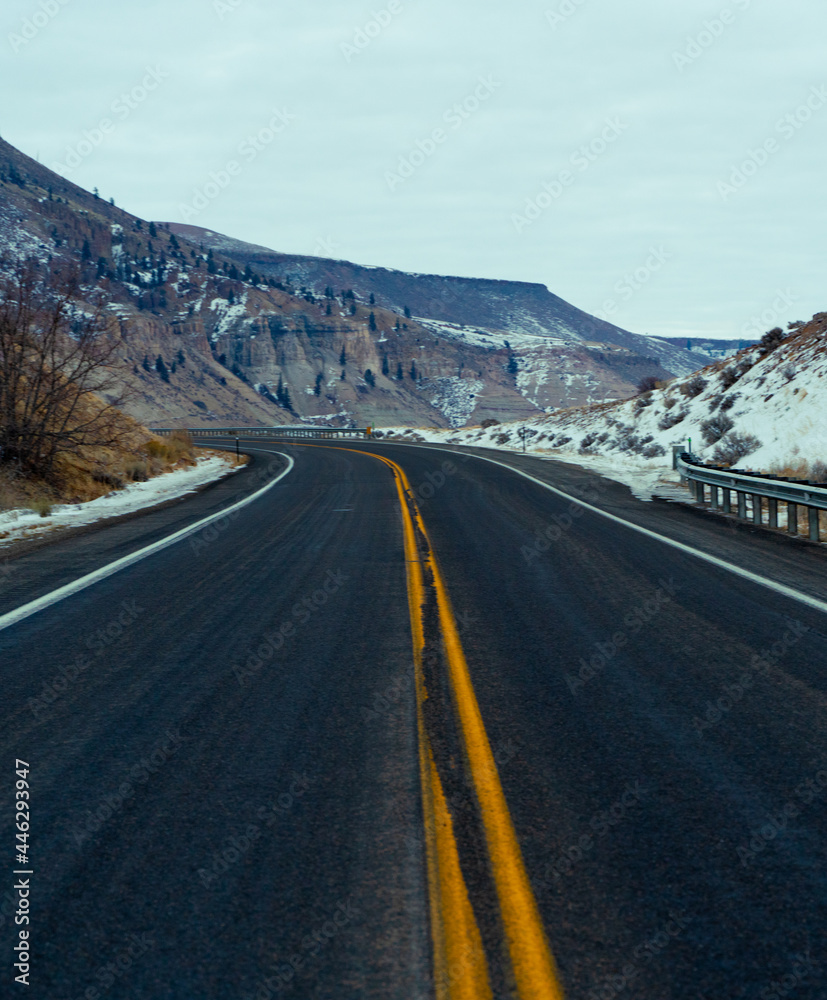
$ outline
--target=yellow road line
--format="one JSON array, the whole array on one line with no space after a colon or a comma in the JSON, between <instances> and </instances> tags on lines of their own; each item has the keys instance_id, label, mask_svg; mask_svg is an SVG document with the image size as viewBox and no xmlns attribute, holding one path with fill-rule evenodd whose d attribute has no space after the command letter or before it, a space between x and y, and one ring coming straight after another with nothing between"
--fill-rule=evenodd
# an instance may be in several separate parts
<instances>
[{"instance_id":1,"label":"yellow road line","mask_svg":"<svg viewBox=\"0 0 827 1000\"><path fill-rule=\"evenodd\" d=\"M491 994L479 932L460 867L458 851L451 820L425 728L422 705L427 696L422 671L423 634L422 609L425 599L424 572L416 540L417 527L424 537L430 553L426 563L434 580L441 631L462 739L480 810L510 960L520 1000L563 1000L562 988L534 895L532 891L466 661L450 599L405 471L389 458L355 449L340 449L377 458L393 470L403 515L409 603L416 674L420 769L422 783L438 1000L488 1000Z\"/></svg>"},{"instance_id":2,"label":"yellow road line","mask_svg":"<svg viewBox=\"0 0 827 1000\"><path fill-rule=\"evenodd\" d=\"M406 524L406 536L413 533L408 505L402 493L403 488L411 500L417 525L427 541L431 555L429 561L437 594L440 622L455 698L455 702L472 779L479 802L511 963L521 1000L562 1000L563 994L558 975L525 867L462 647L450 600L423 521L413 498L413 493L404 471L394 461L381 457L395 472Z\"/></svg>"},{"instance_id":3,"label":"yellow road line","mask_svg":"<svg viewBox=\"0 0 827 1000\"><path fill-rule=\"evenodd\" d=\"M420 774L422 790L436 993L438 1000L488 1000L492 997L481 938L460 867L459 855L450 814L433 757L424 721L423 704L426 698L422 666L424 639L421 610L425 597L422 568L416 543L414 527L405 499L403 483L393 468L398 491L403 519L410 619L412 628L415 671Z\"/></svg>"},{"instance_id":4,"label":"yellow road line","mask_svg":"<svg viewBox=\"0 0 827 1000\"><path fill-rule=\"evenodd\" d=\"M467 757L480 808L512 966L520 997L524 1000L562 1000L563 994L555 964L531 887L470 676L448 595L441 575L433 558L431 563L436 586L442 630Z\"/></svg>"}]
</instances>

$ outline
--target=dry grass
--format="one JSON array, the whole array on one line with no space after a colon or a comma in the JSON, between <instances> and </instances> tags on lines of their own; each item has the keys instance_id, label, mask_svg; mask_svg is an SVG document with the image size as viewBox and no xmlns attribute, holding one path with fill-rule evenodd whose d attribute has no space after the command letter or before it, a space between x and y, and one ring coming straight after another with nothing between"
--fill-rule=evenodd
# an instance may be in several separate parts
<instances>
[{"instance_id":1,"label":"dry grass","mask_svg":"<svg viewBox=\"0 0 827 1000\"><path fill-rule=\"evenodd\" d=\"M776 465L770 469L770 473L777 476L811 481L817 483L827 482L827 467L824 462L818 461L812 462L800 461L794 464Z\"/></svg>"},{"instance_id":2,"label":"dry grass","mask_svg":"<svg viewBox=\"0 0 827 1000\"><path fill-rule=\"evenodd\" d=\"M52 505L60 503L81 503L103 496L132 482L143 481L174 469L192 466L196 463L196 449L187 431L176 432L168 439L158 439L126 414L118 413L114 418L119 423L118 444L110 447L88 447L58 457L53 474L48 481L29 475L23 475L13 468L0 466L0 510L34 509L46 517Z\"/></svg>"},{"instance_id":3,"label":"dry grass","mask_svg":"<svg viewBox=\"0 0 827 1000\"><path fill-rule=\"evenodd\" d=\"M31 509L42 517L47 517L51 515L53 508L53 503L49 500L45 498L40 498L32 501L29 505Z\"/></svg>"},{"instance_id":4,"label":"dry grass","mask_svg":"<svg viewBox=\"0 0 827 1000\"><path fill-rule=\"evenodd\" d=\"M64 456L58 477L60 497L66 502L80 502L93 499L121 488L132 482L144 481L178 468L190 467L196 464L196 450L187 432L177 432L168 439L155 438L137 423L119 448L101 448L87 449L77 456Z\"/></svg>"},{"instance_id":5,"label":"dry grass","mask_svg":"<svg viewBox=\"0 0 827 1000\"><path fill-rule=\"evenodd\" d=\"M51 507L60 499L52 486L42 481L30 479L19 475L12 469L0 467L0 511L7 510L34 510L45 517L51 512Z\"/></svg>"},{"instance_id":6,"label":"dry grass","mask_svg":"<svg viewBox=\"0 0 827 1000\"><path fill-rule=\"evenodd\" d=\"M161 462L166 465L193 464L195 459L195 450L191 436L186 430L179 430L173 432L169 437L162 439L154 438L147 442L144 449L146 454L151 462Z\"/></svg>"}]
</instances>

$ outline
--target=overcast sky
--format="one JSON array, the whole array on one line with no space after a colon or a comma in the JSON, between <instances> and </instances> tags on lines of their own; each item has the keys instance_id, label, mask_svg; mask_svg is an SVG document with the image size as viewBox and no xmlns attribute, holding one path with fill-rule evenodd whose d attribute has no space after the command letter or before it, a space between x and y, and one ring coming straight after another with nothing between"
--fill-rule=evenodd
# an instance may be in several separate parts
<instances>
[{"instance_id":1,"label":"overcast sky","mask_svg":"<svg viewBox=\"0 0 827 1000\"><path fill-rule=\"evenodd\" d=\"M138 5L85 0L5 0L2 7L0 132L4 138L65 176L147 219L190 222L283 251L322 255L415 271L537 281L578 306L638 333L739 337L827 309L824 275L827 138L827 4L822 0L544 0L510 3L470 0L315 0L146 0Z\"/></svg>"}]
</instances>

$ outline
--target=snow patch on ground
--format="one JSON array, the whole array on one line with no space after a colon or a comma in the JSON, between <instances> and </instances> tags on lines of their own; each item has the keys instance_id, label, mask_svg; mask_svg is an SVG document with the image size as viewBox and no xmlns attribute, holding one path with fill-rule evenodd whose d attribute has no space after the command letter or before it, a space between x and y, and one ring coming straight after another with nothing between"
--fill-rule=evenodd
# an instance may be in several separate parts
<instances>
[{"instance_id":1,"label":"snow patch on ground","mask_svg":"<svg viewBox=\"0 0 827 1000\"><path fill-rule=\"evenodd\" d=\"M28 231L24 223L23 216L9 205L0 207L0 252L14 260L21 261L31 258L35 258L41 263L46 263L50 258L50 248Z\"/></svg>"},{"instance_id":2,"label":"snow patch on ground","mask_svg":"<svg viewBox=\"0 0 827 1000\"><path fill-rule=\"evenodd\" d=\"M248 294L246 290L238 302L231 305L223 298L214 298L210 304L210 310L217 314L218 321L210 339L215 342L232 328L236 321L247 318L247 302Z\"/></svg>"},{"instance_id":3,"label":"snow patch on ground","mask_svg":"<svg viewBox=\"0 0 827 1000\"><path fill-rule=\"evenodd\" d=\"M675 500L685 496L671 467L673 446L689 447L702 462L753 471L771 472L827 464L827 314L819 314L811 323L765 353L757 346L741 350L736 356L671 382L664 388L623 402L611 402L564 410L531 420L449 430L397 428L384 432L403 439L474 446L520 452L524 449L535 456L575 463L623 483L644 500L656 495Z\"/></svg>"},{"instance_id":4,"label":"snow patch on ground","mask_svg":"<svg viewBox=\"0 0 827 1000\"><path fill-rule=\"evenodd\" d=\"M447 418L452 428L459 428L466 424L478 401L478 397L484 388L484 383L477 379L455 376L429 379L422 382L421 389L429 398L430 404Z\"/></svg>"},{"instance_id":5,"label":"snow patch on ground","mask_svg":"<svg viewBox=\"0 0 827 1000\"><path fill-rule=\"evenodd\" d=\"M25 539L42 536L57 529L87 525L103 519L129 514L184 496L207 484L239 470L229 458L202 456L195 466L177 470L158 476L146 482L133 483L108 495L85 503L54 506L51 516L42 517L28 509L0 512L0 548Z\"/></svg>"},{"instance_id":6,"label":"snow patch on ground","mask_svg":"<svg viewBox=\"0 0 827 1000\"><path fill-rule=\"evenodd\" d=\"M353 415L343 407L338 413L330 414L308 415L301 418L305 421L305 425L285 425L288 426L304 426L310 422L316 420L324 422L329 422L340 419L346 421L342 426L357 426L348 419Z\"/></svg>"},{"instance_id":7,"label":"snow patch on ground","mask_svg":"<svg viewBox=\"0 0 827 1000\"><path fill-rule=\"evenodd\" d=\"M507 341L511 348L520 349L557 347L570 345L575 338L560 339L548 334L529 334L497 331L486 328L475 327L418 317L414 317L415 321L435 333L446 338L459 340L467 344L494 350L504 349Z\"/></svg>"},{"instance_id":8,"label":"snow patch on ground","mask_svg":"<svg viewBox=\"0 0 827 1000\"><path fill-rule=\"evenodd\" d=\"M634 458L602 458L541 446L528 439L526 443L526 453L548 461L561 461L581 466L609 479L626 485L635 496L644 501L651 501L654 495L675 501L689 499L689 492L680 485L680 477L661 461L647 461ZM478 428L464 428L460 430L393 428L383 429L383 434L400 439L441 444L454 444L495 449L510 452L523 452L522 441L517 432L524 427L530 427L530 422L516 424L499 424L488 433ZM499 439L503 434L510 434L509 441L501 443Z\"/></svg>"}]
</instances>

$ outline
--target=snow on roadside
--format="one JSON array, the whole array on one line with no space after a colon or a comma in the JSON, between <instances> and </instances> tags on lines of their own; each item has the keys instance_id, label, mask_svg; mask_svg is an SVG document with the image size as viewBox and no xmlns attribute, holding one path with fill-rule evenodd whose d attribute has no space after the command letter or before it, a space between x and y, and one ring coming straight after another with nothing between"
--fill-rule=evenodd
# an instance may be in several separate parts
<instances>
[{"instance_id":1,"label":"snow on roadside","mask_svg":"<svg viewBox=\"0 0 827 1000\"><path fill-rule=\"evenodd\" d=\"M574 450L556 449L534 445L527 440L526 454L548 461L560 461L586 468L604 477L626 485L635 496L644 501L650 501L656 496L672 500L685 500L689 492L679 485L679 477L662 459L648 460L624 456L607 457L581 454ZM515 424L501 424L492 429L493 433L480 432L480 428L465 428L460 430L393 428L383 429L384 435L403 441L473 446L522 454L522 444L514 432L525 426L531 426L530 422ZM504 443L496 442L500 434L512 432L512 441Z\"/></svg>"},{"instance_id":2,"label":"snow on roadside","mask_svg":"<svg viewBox=\"0 0 827 1000\"><path fill-rule=\"evenodd\" d=\"M201 456L196 465L163 474L144 482L137 482L92 501L78 504L55 505L50 516L44 517L25 508L0 513L0 548L25 539L38 537L60 528L84 526L103 519L137 512L186 495L209 483L240 470L243 466L234 466L232 459L215 456Z\"/></svg>"},{"instance_id":3,"label":"snow on roadside","mask_svg":"<svg viewBox=\"0 0 827 1000\"><path fill-rule=\"evenodd\" d=\"M705 462L757 471L805 470L804 478L823 474L827 464L827 314L820 314L782 338L768 333L765 343L742 350L735 356L629 400L564 410L524 421L448 430L397 428L384 431L398 439L458 444L518 452L524 450L538 457L572 462L627 485L635 495L648 500L654 495L677 499L681 491L671 467L671 447L692 445L692 452Z\"/></svg>"}]
</instances>

